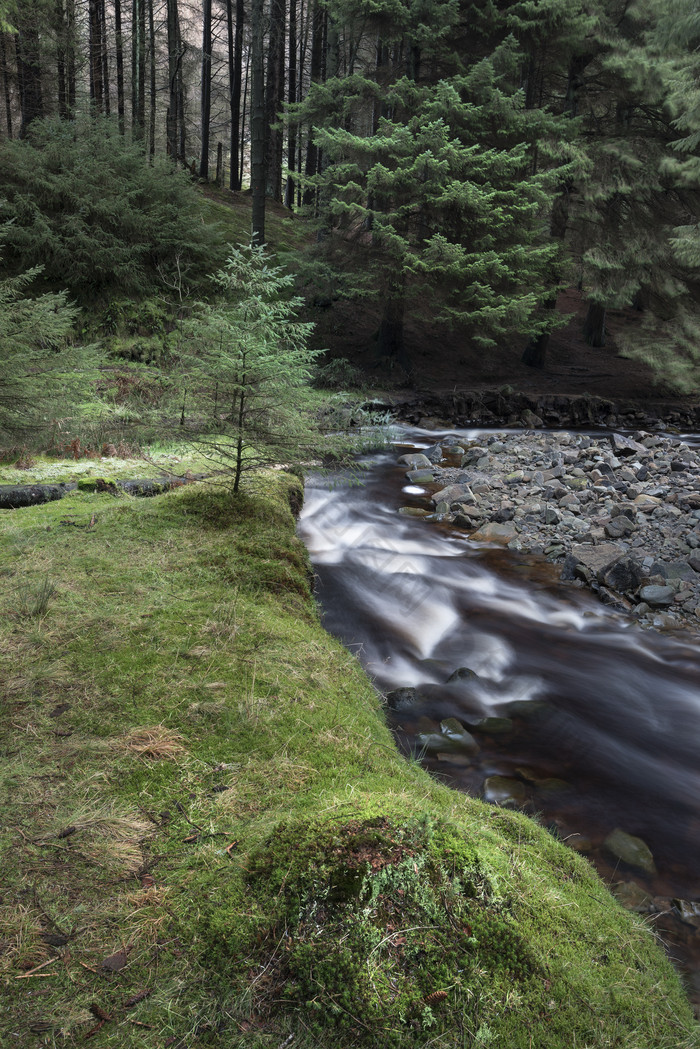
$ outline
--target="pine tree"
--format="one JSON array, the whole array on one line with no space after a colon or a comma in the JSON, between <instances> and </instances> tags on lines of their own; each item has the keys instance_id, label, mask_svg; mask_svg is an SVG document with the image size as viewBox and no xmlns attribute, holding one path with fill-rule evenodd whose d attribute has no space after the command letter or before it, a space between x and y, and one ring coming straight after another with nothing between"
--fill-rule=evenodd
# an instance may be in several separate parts
<instances>
[{"instance_id":1,"label":"pine tree","mask_svg":"<svg viewBox=\"0 0 700 1049\"><path fill-rule=\"evenodd\" d=\"M445 44L455 16L454 6L447 3L431 26L396 27L400 41L385 64L381 47L378 68L369 74L332 79L312 90L302 111L316 124L315 142L325 158L321 173L308 180L324 201L324 223L335 231L325 244L330 255L345 254L351 242L362 264L353 287L385 303L378 334L380 356L398 357L403 353L403 322L406 306L424 310L427 290L432 289L436 320L457 325L478 344L490 349L514 333L536 334L553 324L553 314L539 309L550 292L550 278L562 246L548 234L548 216L555 188L570 176L573 154L566 148L573 124L541 107L527 109L521 76L523 53L511 35L495 46L470 36L461 55ZM432 70L465 67L463 71L432 80ZM401 9L408 23L419 15L413 4Z\"/></svg>"},{"instance_id":2,"label":"pine tree","mask_svg":"<svg viewBox=\"0 0 700 1049\"><path fill-rule=\"evenodd\" d=\"M306 395L314 361L319 352L309 348L308 341L313 325L295 319L303 300L287 296L294 278L273 264L261 245L232 247L226 265L213 278L220 294L217 303L200 305L192 318L183 324L182 363L200 397L196 417L189 421L188 432L208 457L232 470L233 492L238 492L243 472L270 463L289 463L299 456L301 446L308 443L314 428ZM208 402L204 411L202 397Z\"/></svg>"},{"instance_id":3,"label":"pine tree","mask_svg":"<svg viewBox=\"0 0 700 1049\"><path fill-rule=\"evenodd\" d=\"M70 386L75 387L74 376L72 384L66 384L62 375L74 361L68 361L63 350L71 333L78 310L67 303L67 293L45 294L34 297L26 296L26 289L41 272L39 266L16 277L0 280L0 444L24 441L35 435L57 409L67 413L70 407Z\"/></svg>"}]
</instances>

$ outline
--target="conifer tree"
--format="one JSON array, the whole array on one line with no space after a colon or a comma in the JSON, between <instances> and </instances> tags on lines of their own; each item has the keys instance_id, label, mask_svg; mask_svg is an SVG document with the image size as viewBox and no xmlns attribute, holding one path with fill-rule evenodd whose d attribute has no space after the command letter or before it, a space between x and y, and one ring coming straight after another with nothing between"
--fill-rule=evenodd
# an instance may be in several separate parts
<instances>
[{"instance_id":1,"label":"conifer tree","mask_svg":"<svg viewBox=\"0 0 700 1049\"><path fill-rule=\"evenodd\" d=\"M294 460L314 430L306 396L313 363L318 353L307 345L313 325L296 319L302 300L287 294L294 278L273 264L262 246L254 244L232 248L225 266L213 277L220 296L214 304L201 304L183 327L182 363L193 387L207 400L207 410L189 421L188 432L209 457L232 470L233 491L238 493L243 472L270 463L287 463Z\"/></svg>"},{"instance_id":2,"label":"conifer tree","mask_svg":"<svg viewBox=\"0 0 700 1049\"><path fill-rule=\"evenodd\" d=\"M0 445L23 441L34 435L46 422L47 416L59 410L66 411L69 405L70 390L61 378L69 363L61 352L70 334L78 312L76 308L68 304L65 292L29 297L25 290L40 273L38 266L16 277L0 280Z\"/></svg>"},{"instance_id":3,"label":"conifer tree","mask_svg":"<svg viewBox=\"0 0 700 1049\"><path fill-rule=\"evenodd\" d=\"M459 39L455 5L445 4L430 29L418 20L418 5L399 6L407 25L398 25L399 41L375 70L329 81L311 91L302 111L316 124L315 140L325 159L322 172L306 182L317 188L334 231L325 248L330 254L346 252L350 241L361 260L361 274L353 286L385 303L378 335L380 356L398 357L403 351L402 327L406 307L425 308L426 289L439 290L434 300L436 319L457 325L479 344L490 348L516 332L535 334L552 325L552 313L540 310L561 245L548 235L548 214L555 187L570 175L571 158L565 144L571 136L571 122L550 114L543 106L527 110L522 85L523 52L502 25L502 43L468 37L461 54L452 49L453 32ZM446 72L433 80L435 70Z\"/></svg>"}]
</instances>

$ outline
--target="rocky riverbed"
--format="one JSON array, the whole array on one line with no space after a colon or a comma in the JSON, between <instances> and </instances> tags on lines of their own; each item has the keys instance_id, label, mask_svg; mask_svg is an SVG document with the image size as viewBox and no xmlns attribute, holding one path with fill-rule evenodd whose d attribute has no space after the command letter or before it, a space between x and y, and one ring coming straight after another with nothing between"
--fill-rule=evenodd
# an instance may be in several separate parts
<instances>
[{"instance_id":1,"label":"rocky riverbed","mask_svg":"<svg viewBox=\"0 0 700 1049\"><path fill-rule=\"evenodd\" d=\"M424 505L402 507L400 513L429 517L463 528L473 539L540 554L561 566L561 580L594 590L604 602L656 629L700 631L700 453L682 440L640 430L631 436L561 432L505 431L470 441L451 436L420 452L398 456L411 485L425 490Z\"/></svg>"}]
</instances>

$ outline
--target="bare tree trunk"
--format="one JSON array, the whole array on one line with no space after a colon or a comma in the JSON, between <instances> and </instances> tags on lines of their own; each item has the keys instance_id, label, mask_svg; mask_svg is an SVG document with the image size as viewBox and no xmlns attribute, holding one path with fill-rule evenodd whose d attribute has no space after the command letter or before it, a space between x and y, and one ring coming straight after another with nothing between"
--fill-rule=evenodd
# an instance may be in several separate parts
<instances>
[{"instance_id":1,"label":"bare tree trunk","mask_svg":"<svg viewBox=\"0 0 700 1049\"><path fill-rule=\"evenodd\" d=\"M109 117L111 110L110 79L109 72L109 59L107 33L106 0L100 0L98 13L100 26L101 56L101 69L103 89L104 107L105 114Z\"/></svg>"},{"instance_id":2,"label":"bare tree trunk","mask_svg":"<svg viewBox=\"0 0 700 1049\"><path fill-rule=\"evenodd\" d=\"M64 119L68 116L67 101L66 62L66 30L63 0L55 0L54 15L56 46L57 88L58 111L60 118Z\"/></svg>"},{"instance_id":3,"label":"bare tree trunk","mask_svg":"<svg viewBox=\"0 0 700 1049\"><path fill-rule=\"evenodd\" d=\"M100 23L100 0L89 0L88 12L89 30L89 89L90 99L95 112L101 112L103 107L102 51L102 45Z\"/></svg>"},{"instance_id":4,"label":"bare tree trunk","mask_svg":"<svg viewBox=\"0 0 700 1049\"><path fill-rule=\"evenodd\" d=\"M125 130L125 108L124 85L124 65L123 42L122 23L121 0L114 0L115 34L117 93L117 105L119 129L123 136Z\"/></svg>"},{"instance_id":5,"label":"bare tree trunk","mask_svg":"<svg viewBox=\"0 0 700 1049\"><path fill-rule=\"evenodd\" d=\"M606 333L605 328L606 310L604 306L594 302L590 302L584 323L582 333L587 344L593 347L604 347L606 342Z\"/></svg>"},{"instance_id":6,"label":"bare tree trunk","mask_svg":"<svg viewBox=\"0 0 700 1049\"><path fill-rule=\"evenodd\" d=\"M325 8L320 5L319 0L315 0L313 10L310 75L311 83L323 80L323 45L325 33ZM313 128L309 128L309 135L307 144L305 173L308 178L318 173L319 167L319 151L313 139ZM304 205L309 206L316 204L317 192L315 187L308 187L304 192L303 199Z\"/></svg>"},{"instance_id":7,"label":"bare tree trunk","mask_svg":"<svg viewBox=\"0 0 700 1049\"><path fill-rule=\"evenodd\" d=\"M152 163L155 153L157 98L156 63L156 46L154 16L154 0L148 0L149 41L149 152Z\"/></svg>"},{"instance_id":8,"label":"bare tree trunk","mask_svg":"<svg viewBox=\"0 0 700 1049\"><path fill-rule=\"evenodd\" d=\"M175 26L176 32L178 61L176 77L177 89L176 126L179 130L178 147L178 155L183 166L187 166L185 111L185 95L182 65L186 49L181 33L178 9L175 4Z\"/></svg>"},{"instance_id":9,"label":"bare tree trunk","mask_svg":"<svg viewBox=\"0 0 700 1049\"><path fill-rule=\"evenodd\" d=\"M75 112L76 98L76 65L75 60L76 48L75 25L75 0L66 0L66 36L67 92L67 105L69 117L73 117Z\"/></svg>"},{"instance_id":10,"label":"bare tree trunk","mask_svg":"<svg viewBox=\"0 0 700 1049\"><path fill-rule=\"evenodd\" d=\"M217 156L216 167L215 182L218 187L223 187L223 142L217 142Z\"/></svg>"},{"instance_id":11,"label":"bare tree trunk","mask_svg":"<svg viewBox=\"0 0 700 1049\"><path fill-rule=\"evenodd\" d=\"M28 24L22 26L21 21L15 38L20 101L21 122L19 136L24 139L32 121L43 116L43 99L41 81L40 48L38 31L35 26Z\"/></svg>"},{"instance_id":12,"label":"bare tree trunk","mask_svg":"<svg viewBox=\"0 0 700 1049\"><path fill-rule=\"evenodd\" d=\"M12 139L13 128L11 93L6 42L6 38L4 33L0 33L0 58L2 62L3 84L5 103L6 124L7 138Z\"/></svg>"},{"instance_id":13,"label":"bare tree trunk","mask_svg":"<svg viewBox=\"0 0 700 1049\"><path fill-rule=\"evenodd\" d=\"M211 28L212 10L211 0L203 0L203 31L201 79L201 152L199 172L200 178L207 180L209 176L209 150L211 103L211 88L212 34Z\"/></svg>"},{"instance_id":14,"label":"bare tree trunk","mask_svg":"<svg viewBox=\"0 0 700 1049\"><path fill-rule=\"evenodd\" d=\"M240 181L242 186L244 168L245 152L246 115L248 108L248 98L250 75L250 50L248 50L246 57L244 74L243 91L243 97L241 111L240 150Z\"/></svg>"},{"instance_id":15,"label":"bare tree trunk","mask_svg":"<svg viewBox=\"0 0 700 1049\"><path fill-rule=\"evenodd\" d=\"M296 102L297 54L297 0L289 0L289 53L287 101L291 106ZM292 119L289 124L288 139L288 173L285 189L285 206L290 209L294 207L295 183L291 173L295 170L297 142L297 123Z\"/></svg>"},{"instance_id":16,"label":"bare tree trunk","mask_svg":"<svg viewBox=\"0 0 700 1049\"><path fill-rule=\"evenodd\" d=\"M275 126L284 97L284 53L285 31L285 0L271 0L267 72L265 91L266 168L266 192L268 196L277 201L281 199L281 174L283 137L281 129Z\"/></svg>"},{"instance_id":17,"label":"bare tree trunk","mask_svg":"<svg viewBox=\"0 0 700 1049\"><path fill-rule=\"evenodd\" d=\"M231 190L241 190L241 169L239 161L241 131L240 127L241 107L243 37L244 5L243 0L236 0L235 34L233 20L233 0L226 0L227 25L230 121L230 172L229 185Z\"/></svg>"},{"instance_id":18,"label":"bare tree trunk","mask_svg":"<svg viewBox=\"0 0 700 1049\"><path fill-rule=\"evenodd\" d=\"M166 117L166 149L173 162L177 160L178 146L177 126L178 104L178 70L180 61L177 7L177 0L167 0L167 37L168 59L168 80L169 88L168 107Z\"/></svg>"},{"instance_id":19,"label":"bare tree trunk","mask_svg":"<svg viewBox=\"0 0 700 1049\"><path fill-rule=\"evenodd\" d=\"M266 188L265 167L265 116L264 71L263 10L263 0L251 0L251 25L252 31L251 58L251 158L252 222L251 240L261 246L265 241L265 192Z\"/></svg>"},{"instance_id":20,"label":"bare tree trunk","mask_svg":"<svg viewBox=\"0 0 700 1049\"><path fill-rule=\"evenodd\" d=\"M137 140L143 140L145 129L145 0L132 0L132 133Z\"/></svg>"}]
</instances>

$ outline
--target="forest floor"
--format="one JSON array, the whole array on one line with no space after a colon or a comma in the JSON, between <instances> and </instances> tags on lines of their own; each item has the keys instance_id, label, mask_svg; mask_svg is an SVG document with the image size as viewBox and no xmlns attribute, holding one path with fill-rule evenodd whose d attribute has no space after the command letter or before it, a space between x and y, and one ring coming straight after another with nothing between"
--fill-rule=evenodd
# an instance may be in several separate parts
<instances>
[{"instance_id":1,"label":"forest floor","mask_svg":"<svg viewBox=\"0 0 700 1049\"><path fill-rule=\"evenodd\" d=\"M357 303L339 302L323 312L314 310L318 334L323 345L330 345L332 358L344 358L370 378L372 385L385 390L412 389L422 392L448 393L456 389L497 389L507 384L518 391L536 395L557 394L598 396L620 401L642 400L684 402L697 400L697 396L680 397L667 389L647 364L622 355L617 339L622 331L627 334L642 322L642 314L629 309L608 311L606 325L606 347L598 348L588 346L581 335L586 305L581 293L573 288L560 293L557 308L569 320L551 335L544 369L529 368L520 361L524 347L520 344L490 352L469 344L465 336L437 328L430 320L430 305L426 303L425 320L410 320L406 329L407 350L412 369L410 378L402 368L389 369L377 360L374 332L378 325L378 312L370 307L358 312Z\"/></svg>"}]
</instances>

